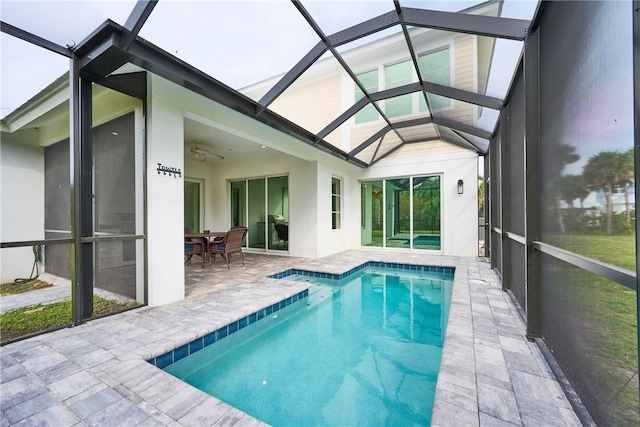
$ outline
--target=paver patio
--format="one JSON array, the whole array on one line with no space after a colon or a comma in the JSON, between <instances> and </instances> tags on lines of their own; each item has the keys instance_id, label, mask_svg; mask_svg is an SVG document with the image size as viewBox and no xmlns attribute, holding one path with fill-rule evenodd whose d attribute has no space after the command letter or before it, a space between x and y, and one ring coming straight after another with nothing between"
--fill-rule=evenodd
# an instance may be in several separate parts
<instances>
[{"instance_id":1,"label":"paver patio","mask_svg":"<svg viewBox=\"0 0 640 427\"><path fill-rule=\"evenodd\" d=\"M59 426L90 425L233 425L242 426L263 425L260 421L186 384L145 361L173 349L254 312L298 293L308 287L307 283L270 279L265 276L293 267L340 274L368 260L457 267L432 422L433 426L526 426L530 425L577 426L581 424L536 345L524 337L525 327L508 295L501 291L498 278L484 259L455 257L391 251L353 250L316 260L277 256L248 254L245 267L236 256L229 271L221 260L203 269L196 263L186 267L186 299L160 307L144 307L0 347L1 373L1 426L42 424Z\"/></svg>"}]
</instances>

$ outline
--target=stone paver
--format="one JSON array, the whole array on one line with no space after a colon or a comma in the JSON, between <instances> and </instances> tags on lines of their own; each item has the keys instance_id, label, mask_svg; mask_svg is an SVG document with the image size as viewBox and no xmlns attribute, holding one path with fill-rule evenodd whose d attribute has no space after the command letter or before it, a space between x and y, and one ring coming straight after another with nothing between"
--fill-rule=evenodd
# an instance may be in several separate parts
<instances>
[{"instance_id":1,"label":"stone paver","mask_svg":"<svg viewBox=\"0 0 640 427\"><path fill-rule=\"evenodd\" d=\"M235 258L229 271L221 260L203 269L197 264L186 267L186 299L160 307L144 307L0 347L1 374L0 379L0 427L12 425L123 425L155 426L212 425L260 426L265 424L145 362L254 312L304 290L309 284L265 277L292 267L339 274L369 260L457 267L432 420L433 426L521 426L530 425L579 426L579 421L535 344L526 341L524 325L508 295L500 290L499 279L483 259L451 257L417 253L354 250L320 259L310 260L290 257L248 254L245 267Z\"/></svg>"},{"instance_id":2,"label":"stone paver","mask_svg":"<svg viewBox=\"0 0 640 427\"><path fill-rule=\"evenodd\" d=\"M21 307L35 305L41 303L48 303L65 300L70 298L71 292L70 287L64 286L55 286L50 288L46 288L21 294L15 295L4 296L0 298L0 313L1 313Z\"/></svg>"}]
</instances>

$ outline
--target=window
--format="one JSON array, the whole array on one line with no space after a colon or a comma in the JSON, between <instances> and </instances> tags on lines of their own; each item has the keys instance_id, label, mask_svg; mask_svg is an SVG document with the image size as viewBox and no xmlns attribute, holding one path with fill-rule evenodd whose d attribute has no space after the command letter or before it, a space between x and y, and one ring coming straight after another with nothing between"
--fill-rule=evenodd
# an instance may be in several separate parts
<instances>
[{"instance_id":1,"label":"window","mask_svg":"<svg viewBox=\"0 0 640 427\"><path fill-rule=\"evenodd\" d=\"M425 81L447 86L451 86L450 47L446 47L419 55L418 60L421 78ZM406 94L384 100L384 111L389 119L427 111L427 105L423 94ZM414 66L411 60L407 60L389 65L383 66L384 89L391 89L406 85L416 81ZM356 75L358 80L369 94L379 92L379 73L377 69ZM379 117L374 105L368 104L355 114L355 124L361 124L377 121ZM449 107L451 103L450 99L442 96L429 94L429 102L433 110ZM356 84L355 89L355 103L364 97L363 92ZM419 100L417 112L415 101L417 95Z\"/></svg>"},{"instance_id":2,"label":"window","mask_svg":"<svg viewBox=\"0 0 640 427\"><path fill-rule=\"evenodd\" d=\"M411 61L407 60L393 65L385 66L385 89L390 89L409 84L412 82L412 66ZM407 115L412 113L412 94L407 94L385 100L385 112L389 118L397 117Z\"/></svg>"},{"instance_id":3,"label":"window","mask_svg":"<svg viewBox=\"0 0 640 427\"><path fill-rule=\"evenodd\" d=\"M356 76L361 84L363 85L368 93L374 93L378 91L378 69L360 74ZM366 123L378 120L378 113L373 104L369 104L356 113L355 118L356 124ZM356 84L355 91L355 102L359 101L360 99L364 97L364 94Z\"/></svg>"},{"instance_id":4,"label":"window","mask_svg":"<svg viewBox=\"0 0 640 427\"><path fill-rule=\"evenodd\" d=\"M332 229L341 229L341 179L333 177L332 180L331 190L332 196Z\"/></svg>"},{"instance_id":5,"label":"window","mask_svg":"<svg viewBox=\"0 0 640 427\"><path fill-rule=\"evenodd\" d=\"M447 47L444 49L420 55L418 60L421 76L424 81L450 86L450 49ZM448 98L437 95L429 95L429 99L432 109L437 109L447 107L451 104ZM427 107L423 96L420 96L420 111L426 111Z\"/></svg>"}]
</instances>

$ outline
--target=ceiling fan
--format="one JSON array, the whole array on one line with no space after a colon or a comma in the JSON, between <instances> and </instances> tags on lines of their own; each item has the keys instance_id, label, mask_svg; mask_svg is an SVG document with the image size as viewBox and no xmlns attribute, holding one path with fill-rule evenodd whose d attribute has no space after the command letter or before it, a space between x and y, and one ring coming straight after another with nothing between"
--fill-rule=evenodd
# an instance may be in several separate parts
<instances>
[{"instance_id":1,"label":"ceiling fan","mask_svg":"<svg viewBox=\"0 0 640 427\"><path fill-rule=\"evenodd\" d=\"M202 142L198 140L193 140L193 145L190 150L193 157L197 160L201 161L205 161L208 156L214 157L224 161L224 157L214 153L198 145Z\"/></svg>"}]
</instances>

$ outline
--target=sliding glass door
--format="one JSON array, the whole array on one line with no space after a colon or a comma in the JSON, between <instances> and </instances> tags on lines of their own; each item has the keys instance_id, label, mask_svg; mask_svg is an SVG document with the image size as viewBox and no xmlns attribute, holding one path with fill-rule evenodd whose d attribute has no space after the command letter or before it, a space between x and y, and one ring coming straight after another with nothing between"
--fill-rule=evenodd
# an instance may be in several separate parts
<instances>
[{"instance_id":1,"label":"sliding glass door","mask_svg":"<svg viewBox=\"0 0 640 427\"><path fill-rule=\"evenodd\" d=\"M288 250L288 222L289 215L288 208L289 204L288 193L288 176L283 176L279 177L272 177L268 178L268 211L267 240L268 249L284 250Z\"/></svg>"},{"instance_id":2,"label":"sliding glass door","mask_svg":"<svg viewBox=\"0 0 640 427\"><path fill-rule=\"evenodd\" d=\"M247 226L246 217L246 188L247 184L246 181L239 181L237 182L231 182L231 226Z\"/></svg>"},{"instance_id":3,"label":"sliding glass door","mask_svg":"<svg viewBox=\"0 0 640 427\"><path fill-rule=\"evenodd\" d=\"M366 246L372 246L398 248L441 250L441 223L440 219L441 203L440 176L419 176L417 177L404 177L374 181L369 181L361 183L361 245Z\"/></svg>"},{"instance_id":4,"label":"sliding glass door","mask_svg":"<svg viewBox=\"0 0 640 427\"><path fill-rule=\"evenodd\" d=\"M417 249L432 249L437 250L441 249L441 221L440 176L430 176L428 177L414 177L412 187L412 196L413 206L412 225L413 247Z\"/></svg>"},{"instance_id":5,"label":"sliding glass door","mask_svg":"<svg viewBox=\"0 0 640 427\"><path fill-rule=\"evenodd\" d=\"M232 226L248 226L246 244L248 248L260 250L288 250L289 199L288 194L288 176L278 176L274 177L255 178L231 182L231 216Z\"/></svg>"},{"instance_id":6,"label":"sliding glass door","mask_svg":"<svg viewBox=\"0 0 640 427\"><path fill-rule=\"evenodd\" d=\"M265 192L266 186L266 181L263 177L262 179L256 179L248 180L247 224L249 229L248 234L248 247L258 249L266 249L265 224L265 204L266 196Z\"/></svg>"},{"instance_id":7,"label":"sliding glass door","mask_svg":"<svg viewBox=\"0 0 640 427\"><path fill-rule=\"evenodd\" d=\"M386 206L386 215L387 221L385 226L386 234L385 247L393 247L410 248L411 233L410 182L410 178L400 178L394 179L386 180L385 188Z\"/></svg>"},{"instance_id":8,"label":"sliding glass door","mask_svg":"<svg viewBox=\"0 0 640 427\"><path fill-rule=\"evenodd\" d=\"M383 181L369 181L361 184L361 246L368 246L383 247L384 206Z\"/></svg>"},{"instance_id":9,"label":"sliding glass door","mask_svg":"<svg viewBox=\"0 0 640 427\"><path fill-rule=\"evenodd\" d=\"M184 185L184 227L196 232L201 231L201 218L202 214L201 203L201 182L191 179L185 178Z\"/></svg>"}]
</instances>

